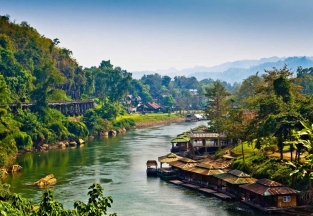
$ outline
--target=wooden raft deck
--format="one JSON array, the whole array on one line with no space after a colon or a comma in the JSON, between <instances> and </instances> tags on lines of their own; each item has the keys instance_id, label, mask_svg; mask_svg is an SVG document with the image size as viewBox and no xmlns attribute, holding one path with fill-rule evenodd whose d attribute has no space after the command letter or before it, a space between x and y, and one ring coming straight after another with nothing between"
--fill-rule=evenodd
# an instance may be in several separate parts
<instances>
[{"instance_id":1,"label":"wooden raft deck","mask_svg":"<svg viewBox=\"0 0 313 216\"><path fill-rule=\"evenodd\" d=\"M169 182L173 184L178 185L184 184L185 183L179 180L170 180Z\"/></svg>"},{"instance_id":2,"label":"wooden raft deck","mask_svg":"<svg viewBox=\"0 0 313 216\"><path fill-rule=\"evenodd\" d=\"M264 213L271 213L272 211L266 208L262 207L261 206L245 200L242 200L241 202L247 205L260 211Z\"/></svg>"},{"instance_id":3,"label":"wooden raft deck","mask_svg":"<svg viewBox=\"0 0 313 216\"><path fill-rule=\"evenodd\" d=\"M213 195L223 200L230 200L233 198L225 194L221 193L214 193L211 195Z\"/></svg>"},{"instance_id":4,"label":"wooden raft deck","mask_svg":"<svg viewBox=\"0 0 313 216\"><path fill-rule=\"evenodd\" d=\"M200 188L201 187L196 185L190 184L188 184L184 183L186 184L181 184L182 186L193 189L197 189L196 190Z\"/></svg>"},{"instance_id":5,"label":"wooden raft deck","mask_svg":"<svg viewBox=\"0 0 313 216\"><path fill-rule=\"evenodd\" d=\"M307 209L306 210L307 206L303 206L285 207L270 207L266 208L248 201L242 200L241 202L264 213L271 214L269 213L273 213L283 215L291 215L302 216L306 216L313 215L311 206Z\"/></svg>"},{"instance_id":6,"label":"wooden raft deck","mask_svg":"<svg viewBox=\"0 0 313 216\"><path fill-rule=\"evenodd\" d=\"M211 189L205 188L199 188L198 190L205 193L210 194L217 193L217 191Z\"/></svg>"},{"instance_id":7,"label":"wooden raft deck","mask_svg":"<svg viewBox=\"0 0 313 216\"><path fill-rule=\"evenodd\" d=\"M202 187L197 185L192 184L183 182L184 181L176 180L170 180L169 182L176 185L180 185L187 188L193 189L206 194L212 195L223 200L231 200L232 198L232 197L222 193L216 191L211 189Z\"/></svg>"}]
</instances>

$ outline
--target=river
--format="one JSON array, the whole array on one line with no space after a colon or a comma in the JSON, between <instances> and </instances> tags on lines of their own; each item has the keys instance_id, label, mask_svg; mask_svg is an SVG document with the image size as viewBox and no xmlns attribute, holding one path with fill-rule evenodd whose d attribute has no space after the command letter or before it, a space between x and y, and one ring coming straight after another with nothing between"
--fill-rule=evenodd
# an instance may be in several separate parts
<instances>
[{"instance_id":1,"label":"river","mask_svg":"<svg viewBox=\"0 0 313 216\"><path fill-rule=\"evenodd\" d=\"M111 213L115 212L119 215L136 216L151 215L162 216L169 215L220 216L260 215L236 203L226 202L189 189L170 184L157 178L146 177L146 160L151 159L157 160L157 156L162 156L170 152L171 145L170 141L178 134L183 132L206 122L191 122L157 126L129 131L125 134L114 137L93 140L86 143L84 147L43 152L28 153L17 158L17 163L23 167L22 172L7 177L4 181L11 184L11 191L31 199L38 205L42 195L42 189L27 185L49 174L54 174L58 181L53 187L55 198L63 204L65 208L72 208L75 200L87 202L88 198L87 194L89 186L96 182L100 182L104 189L104 195L113 197L113 207L107 212Z\"/></svg>"}]
</instances>

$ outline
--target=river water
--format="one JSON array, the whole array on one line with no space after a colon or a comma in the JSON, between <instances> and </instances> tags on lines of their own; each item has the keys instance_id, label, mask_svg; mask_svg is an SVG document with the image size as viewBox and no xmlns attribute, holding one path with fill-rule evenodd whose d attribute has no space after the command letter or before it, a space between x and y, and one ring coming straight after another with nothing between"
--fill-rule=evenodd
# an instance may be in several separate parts
<instances>
[{"instance_id":1,"label":"river water","mask_svg":"<svg viewBox=\"0 0 313 216\"><path fill-rule=\"evenodd\" d=\"M23 167L22 172L8 177L3 181L11 185L11 191L31 199L38 205L42 195L42 189L27 185L49 174L54 174L58 181L53 187L55 198L63 204L65 208L73 209L74 201L79 200L86 203L88 199L88 187L95 182L101 183L104 189L104 195L113 197L113 207L107 212L111 213L115 212L119 215L136 216L151 215L162 216L169 215L220 216L260 215L236 203L226 202L192 190L171 184L154 177L146 177L146 161L150 159L157 160L157 156L162 156L170 152L171 145L170 141L178 134L183 132L206 122L191 122L150 127L131 131L119 136L88 141L84 147L43 152L30 153L17 158L17 163Z\"/></svg>"}]
</instances>

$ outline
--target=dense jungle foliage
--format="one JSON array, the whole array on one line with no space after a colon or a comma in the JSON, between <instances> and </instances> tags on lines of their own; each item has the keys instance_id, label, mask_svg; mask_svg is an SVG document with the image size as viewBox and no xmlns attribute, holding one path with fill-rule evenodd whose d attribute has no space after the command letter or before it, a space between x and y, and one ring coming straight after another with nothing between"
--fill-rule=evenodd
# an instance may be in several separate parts
<instances>
[{"instance_id":1,"label":"dense jungle foliage","mask_svg":"<svg viewBox=\"0 0 313 216\"><path fill-rule=\"evenodd\" d=\"M72 216L79 215L94 216L107 215L107 211L111 206L113 202L113 198L109 196L107 197L103 196L103 189L100 184L94 184L89 187L89 191L87 195L89 195L88 203L84 203L80 201L74 201L74 210L64 209L63 205L54 198L54 194L52 190L44 190L41 201L39 206L34 206L31 200L26 199L16 194L11 193L9 189L9 185L0 183L0 216L18 216L22 215L27 216L46 216L53 215ZM114 213L108 215L112 216L116 216L118 214Z\"/></svg>"},{"instance_id":2,"label":"dense jungle foliage","mask_svg":"<svg viewBox=\"0 0 313 216\"><path fill-rule=\"evenodd\" d=\"M215 82L211 87L207 88L205 94L208 98L208 103L205 111L210 122L210 128L212 131L225 133L229 139L233 140L233 144L239 144L242 148L241 157L237 158L232 165L233 167L247 172L258 178L270 178L286 184L295 188L304 189L302 182L303 178L308 179L306 187L312 189L311 183L313 162L312 157L313 137L312 94L310 87L309 78L312 78L312 68L306 69L298 68L296 75L291 72L286 65L280 69L274 68L265 72L262 76L254 75L247 78L243 82L233 93L228 92L224 86L219 82ZM257 154L253 151L246 156L244 150L246 143L254 147L259 150ZM267 155L272 155L270 159Z\"/></svg>"}]
</instances>

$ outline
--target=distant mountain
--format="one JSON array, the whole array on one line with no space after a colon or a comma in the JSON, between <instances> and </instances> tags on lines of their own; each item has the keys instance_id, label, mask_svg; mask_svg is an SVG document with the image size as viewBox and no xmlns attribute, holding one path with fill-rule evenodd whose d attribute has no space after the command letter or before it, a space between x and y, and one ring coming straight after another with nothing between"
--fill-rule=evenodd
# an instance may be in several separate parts
<instances>
[{"instance_id":1,"label":"distant mountain","mask_svg":"<svg viewBox=\"0 0 313 216\"><path fill-rule=\"evenodd\" d=\"M228 62L218 65L210 67L200 66L178 70L175 68L171 68L163 70L149 71L132 72L134 79L140 79L144 75L153 74L157 73L163 76L166 75L171 77L180 76L186 76L188 77L193 76L200 80L207 78L217 79L225 81L232 83L235 82L240 82L249 76L258 72L261 74L266 70L272 69L273 67L280 68L287 64L288 68L295 72L299 65L304 68L313 66L313 57L272 57L268 58L264 58L257 60L241 60L232 62Z\"/></svg>"},{"instance_id":2,"label":"distant mountain","mask_svg":"<svg viewBox=\"0 0 313 216\"><path fill-rule=\"evenodd\" d=\"M257 73L262 74L264 73L264 70L269 70L273 68L274 67L278 68L278 69L283 67L286 64L288 68L289 69L295 73L297 69L300 65L304 68L313 67L313 59L309 57L289 57L275 62L265 62L261 64L247 68L230 68L227 70L223 72L198 72L190 74L189 75L189 76L193 76L200 80L207 78L217 79L232 83L236 82L240 82L249 76Z\"/></svg>"}]
</instances>

